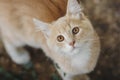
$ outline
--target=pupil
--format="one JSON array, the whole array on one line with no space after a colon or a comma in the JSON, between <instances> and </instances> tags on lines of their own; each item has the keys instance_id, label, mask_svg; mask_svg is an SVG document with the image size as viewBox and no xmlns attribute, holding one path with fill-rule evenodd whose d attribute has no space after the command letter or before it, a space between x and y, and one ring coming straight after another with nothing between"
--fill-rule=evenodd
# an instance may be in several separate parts
<instances>
[{"instance_id":1,"label":"pupil","mask_svg":"<svg viewBox=\"0 0 120 80\"><path fill-rule=\"evenodd\" d=\"M75 32L77 32L77 29L75 29Z\"/></svg>"},{"instance_id":2,"label":"pupil","mask_svg":"<svg viewBox=\"0 0 120 80\"><path fill-rule=\"evenodd\" d=\"M59 38L62 39L62 37Z\"/></svg>"},{"instance_id":3,"label":"pupil","mask_svg":"<svg viewBox=\"0 0 120 80\"><path fill-rule=\"evenodd\" d=\"M76 32L77 32L77 29L73 30Z\"/></svg>"}]
</instances>

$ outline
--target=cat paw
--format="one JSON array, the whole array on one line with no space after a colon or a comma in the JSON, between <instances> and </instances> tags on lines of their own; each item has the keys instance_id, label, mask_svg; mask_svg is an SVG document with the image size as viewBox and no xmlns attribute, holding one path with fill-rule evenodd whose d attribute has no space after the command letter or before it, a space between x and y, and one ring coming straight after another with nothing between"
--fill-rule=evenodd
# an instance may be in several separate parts
<instances>
[{"instance_id":1,"label":"cat paw","mask_svg":"<svg viewBox=\"0 0 120 80\"><path fill-rule=\"evenodd\" d=\"M14 58L13 56L12 59L16 64L24 64L22 65L29 63L30 61L30 57L28 53L26 52L22 53L17 53L15 56L14 54Z\"/></svg>"}]
</instances>

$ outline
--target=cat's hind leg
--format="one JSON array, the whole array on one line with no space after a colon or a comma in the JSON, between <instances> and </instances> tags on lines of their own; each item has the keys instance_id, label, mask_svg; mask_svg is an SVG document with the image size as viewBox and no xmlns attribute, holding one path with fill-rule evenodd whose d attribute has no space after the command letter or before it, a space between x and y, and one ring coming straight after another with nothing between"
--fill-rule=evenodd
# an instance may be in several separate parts
<instances>
[{"instance_id":1,"label":"cat's hind leg","mask_svg":"<svg viewBox=\"0 0 120 80\"><path fill-rule=\"evenodd\" d=\"M30 61L30 57L27 51L25 50L21 47L16 46L9 41L10 40L4 39L3 38L3 42L6 50L8 54L15 63L20 64L26 64Z\"/></svg>"}]
</instances>

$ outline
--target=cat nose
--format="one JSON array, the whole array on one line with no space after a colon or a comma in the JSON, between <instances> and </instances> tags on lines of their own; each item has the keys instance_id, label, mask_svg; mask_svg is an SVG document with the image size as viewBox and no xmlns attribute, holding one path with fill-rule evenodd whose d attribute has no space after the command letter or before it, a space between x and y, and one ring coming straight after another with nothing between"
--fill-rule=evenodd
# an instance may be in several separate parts
<instances>
[{"instance_id":1,"label":"cat nose","mask_svg":"<svg viewBox=\"0 0 120 80\"><path fill-rule=\"evenodd\" d=\"M75 41L74 39L73 41L68 44L73 47L74 47Z\"/></svg>"}]
</instances>

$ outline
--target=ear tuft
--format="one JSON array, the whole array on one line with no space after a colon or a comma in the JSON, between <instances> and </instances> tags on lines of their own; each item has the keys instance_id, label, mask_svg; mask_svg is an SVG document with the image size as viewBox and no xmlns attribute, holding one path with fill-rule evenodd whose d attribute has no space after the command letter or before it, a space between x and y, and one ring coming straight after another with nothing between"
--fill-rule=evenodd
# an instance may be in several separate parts
<instances>
[{"instance_id":1,"label":"ear tuft","mask_svg":"<svg viewBox=\"0 0 120 80\"><path fill-rule=\"evenodd\" d=\"M82 8L80 4L79 4L77 0L68 0L67 9L67 14L74 14L81 13L82 12Z\"/></svg>"},{"instance_id":2,"label":"ear tuft","mask_svg":"<svg viewBox=\"0 0 120 80\"><path fill-rule=\"evenodd\" d=\"M49 26L49 24L41 21L37 19L33 18L33 21L36 27L37 32L38 31L41 31L46 35L48 36L50 34L50 30L48 24Z\"/></svg>"},{"instance_id":3,"label":"ear tuft","mask_svg":"<svg viewBox=\"0 0 120 80\"><path fill-rule=\"evenodd\" d=\"M44 30L43 31L47 28L47 24L37 19L33 18L33 21L35 25L37 30L42 30L40 31Z\"/></svg>"}]
</instances>

